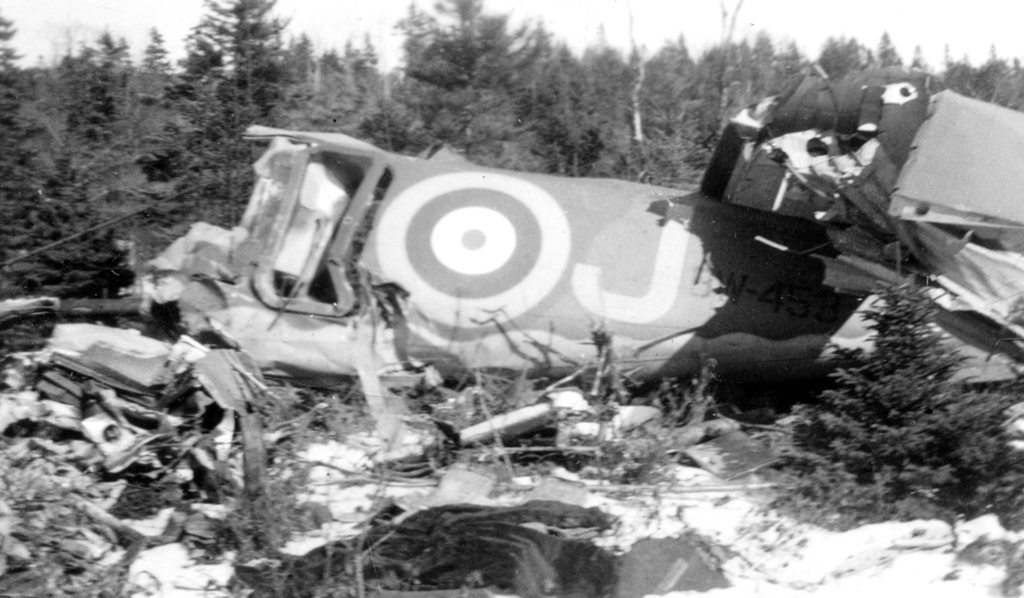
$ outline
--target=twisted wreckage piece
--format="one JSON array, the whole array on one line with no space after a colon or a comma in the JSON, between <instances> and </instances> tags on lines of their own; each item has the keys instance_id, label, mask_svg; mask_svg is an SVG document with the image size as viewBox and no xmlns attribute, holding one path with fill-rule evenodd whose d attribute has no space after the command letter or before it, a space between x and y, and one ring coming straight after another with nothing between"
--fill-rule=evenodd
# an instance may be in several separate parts
<instances>
[{"instance_id":1,"label":"twisted wreckage piece","mask_svg":"<svg viewBox=\"0 0 1024 598\"><path fill-rule=\"evenodd\" d=\"M825 267L826 284L845 292L870 292L878 282L895 282L909 274L931 279L941 308L939 324L953 335L988 352L1005 355L1018 363L1024 360L1024 213L1019 204L1019 190L1023 182L1016 160L1024 144L1024 114L943 90L941 79L920 71L889 68L852 74L833 82L822 74L809 76L789 91L744 110L727 127L701 185L707 195L724 202L815 222L824 230L838 255L818 254ZM763 242L784 252L791 249L765 235Z\"/></svg>"}]
</instances>

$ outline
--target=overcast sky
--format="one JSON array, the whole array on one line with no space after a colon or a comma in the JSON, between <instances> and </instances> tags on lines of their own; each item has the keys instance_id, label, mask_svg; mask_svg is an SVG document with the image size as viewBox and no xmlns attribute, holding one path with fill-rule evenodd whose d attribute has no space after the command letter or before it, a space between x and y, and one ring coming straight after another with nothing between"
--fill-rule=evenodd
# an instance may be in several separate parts
<instances>
[{"instance_id":1,"label":"overcast sky","mask_svg":"<svg viewBox=\"0 0 1024 598\"><path fill-rule=\"evenodd\" d=\"M749 36L766 29L774 38L794 40L805 53L814 57L828 36L853 36L873 48L884 31L888 31L905 61L909 61L915 45L921 45L929 64L940 66L947 43L955 57L968 56L976 65L986 59L993 44L1001 57L1024 57L1024 2L1004 0L978 0L944 3L933 0L861 0L850 2L819 0L746 0L739 12L736 37ZM149 28L157 27L175 58L180 58L184 51L183 40L204 14L204 0L0 0L0 15L15 22L18 32L14 40L25 64L48 63L84 41L92 41L105 30L127 39L137 57L145 47ZM602 28L609 43L622 49L629 46L629 22L632 14L636 39L651 54L668 41L683 35L694 55L718 40L721 32L720 0L484 0L488 11L513 14L513 20L543 20L549 30L578 51L597 40ZM393 68L400 60L400 40L393 26L406 12L410 0L277 0L277 14L290 20L288 35L308 34L319 49L341 48L349 38L360 41L367 34L380 51L383 68ZM420 6L429 7L433 0L415 0ZM738 0L723 0L731 10Z\"/></svg>"}]
</instances>

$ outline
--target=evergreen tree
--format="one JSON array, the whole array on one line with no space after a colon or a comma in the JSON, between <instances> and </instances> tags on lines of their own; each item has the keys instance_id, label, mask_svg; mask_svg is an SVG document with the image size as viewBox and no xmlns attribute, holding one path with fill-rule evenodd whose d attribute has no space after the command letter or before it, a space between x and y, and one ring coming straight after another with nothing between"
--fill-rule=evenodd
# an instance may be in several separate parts
<instances>
[{"instance_id":1,"label":"evergreen tree","mask_svg":"<svg viewBox=\"0 0 1024 598\"><path fill-rule=\"evenodd\" d=\"M590 176L604 176L636 179L643 168L633 154L633 133L631 92L635 81L636 73L621 52L607 44L600 36L597 44L585 50L580 61L585 74L586 90L581 105L576 109L587 116L591 131L597 134L601 145L601 152L589 173Z\"/></svg>"},{"instance_id":2,"label":"evergreen tree","mask_svg":"<svg viewBox=\"0 0 1024 598\"><path fill-rule=\"evenodd\" d=\"M693 112L699 102L694 86L694 71L696 66L687 49L684 38L680 37L657 52L647 63L647 79L645 85L644 112L646 116L646 132L650 147L649 158L650 182L672 186L680 186L694 183L699 176L698 165L694 162L701 153L694 140L698 124L693 117Z\"/></svg>"},{"instance_id":3,"label":"evergreen tree","mask_svg":"<svg viewBox=\"0 0 1024 598\"><path fill-rule=\"evenodd\" d=\"M501 164L506 143L523 134L515 119L513 97L525 87L521 74L532 72L531 65L537 58L536 33L526 26L511 30L508 24L508 15L485 14L482 0L443 0L435 6L435 14L422 13L413 4L397 28L405 34L404 50L406 61L405 72L410 81L408 98L410 107L422 122L431 141L447 143L465 151L468 157L496 165Z\"/></svg>"},{"instance_id":4,"label":"evergreen tree","mask_svg":"<svg viewBox=\"0 0 1024 598\"><path fill-rule=\"evenodd\" d=\"M817 60L817 64L834 80L842 79L846 74L854 71L864 69L872 63L872 54L854 38L838 37L829 37L824 44Z\"/></svg>"},{"instance_id":5,"label":"evergreen tree","mask_svg":"<svg viewBox=\"0 0 1024 598\"><path fill-rule=\"evenodd\" d=\"M31 134L31 127L20 110L25 86L16 62L19 57L11 43L16 31L12 21L5 19L0 13L0 143L6 150L0 153L0 194L7 198L22 196L26 193L31 193L33 173L33 154L27 146L27 141Z\"/></svg>"},{"instance_id":6,"label":"evergreen tree","mask_svg":"<svg viewBox=\"0 0 1024 598\"><path fill-rule=\"evenodd\" d=\"M150 42L144 50L142 66L144 71L161 75L166 75L170 73L171 67L168 56L163 37L155 27L149 30Z\"/></svg>"},{"instance_id":7,"label":"evergreen tree","mask_svg":"<svg viewBox=\"0 0 1024 598\"><path fill-rule=\"evenodd\" d=\"M30 150L28 141L31 136L30 127L21 111L23 85L16 61L19 57L11 42L16 32L12 21L5 19L0 14L0 142L6 150L0 153L0 210L5 216L0 222L0 261L6 261L13 258L30 246L31 240L24 238L22 224L18 219L25 207L35 201L34 190L36 183L34 169L34 153ZM6 269L0 272L0 299L20 294L18 274Z\"/></svg>"},{"instance_id":8,"label":"evergreen tree","mask_svg":"<svg viewBox=\"0 0 1024 598\"><path fill-rule=\"evenodd\" d=\"M245 118L270 119L281 100L286 74L281 35L285 25L271 13L277 0L207 0L207 14L193 33L194 38L205 43L221 56L226 68L223 88L224 100L230 102L232 111L242 110Z\"/></svg>"},{"instance_id":9,"label":"evergreen tree","mask_svg":"<svg viewBox=\"0 0 1024 598\"><path fill-rule=\"evenodd\" d=\"M961 359L944 345L941 332L933 325L935 308L921 289L909 283L880 290L878 303L866 313L875 335L873 352L839 351L841 357L853 364L837 370L837 388L823 393L818 404L799 406L793 411L798 421L795 451L789 454L788 471L796 473L796 506L831 513L841 526L894 519L974 517L993 507L1019 527L1024 479L1024 456L1010 450L1003 428L1004 411L1018 400L1012 392L970 393L951 381ZM997 498L1006 504L994 507Z\"/></svg>"},{"instance_id":10,"label":"evergreen tree","mask_svg":"<svg viewBox=\"0 0 1024 598\"><path fill-rule=\"evenodd\" d=\"M317 63L312 41L306 34L302 34L297 38L291 38L284 53L284 61L288 82L293 86L312 88L315 83L317 71ZM308 88L307 93L314 91Z\"/></svg>"},{"instance_id":11,"label":"evergreen tree","mask_svg":"<svg viewBox=\"0 0 1024 598\"><path fill-rule=\"evenodd\" d=\"M387 84L392 90L397 88L398 94L382 95L359 122L354 134L358 137L363 138L381 148L393 152L407 152L427 146L429 142L422 128L418 127L414 116L403 99L407 92L402 88L397 78L389 77L393 80Z\"/></svg>"},{"instance_id":12,"label":"evergreen tree","mask_svg":"<svg viewBox=\"0 0 1024 598\"><path fill-rule=\"evenodd\" d=\"M759 98L772 94L772 90L776 85L776 53L774 44L767 32L761 31L757 35L750 53L750 63L748 68L749 74L745 85L746 89L744 95L751 98Z\"/></svg>"},{"instance_id":13,"label":"evergreen tree","mask_svg":"<svg viewBox=\"0 0 1024 598\"><path fill-rule=\"evenodd\" d=\"M42 160L34 150L42 133L23 113L22 99L29 90L14 62L15 55L9 43L15 31L11 22L0 18L0 134L7 150L0 159L0 204L4 218L0 222L1 256L4 261L20 258L46 245L97 224L103 217L98 201L99 182L110 176L108 153L99 153L91 143L111 140L113 133L111 125L119 116L120 92L110 75L117 75L118 62L124 58L123 44L108 36L101 37L100 49L88 48L62 62L60 76L55 80L70 87L61 93L65 100L57 105L67 114L66 133L59 148ZM111 295L131 282L132 274L124 262L124 253L115 246L115 231L107 230L83 237L53 250L30 256L4 269L0 276L0 293L6 296L28 294L51 295L62 297L98 297ZM78 93L79 105L73 107L69 97ZM46 169L44 162L53 162L53 169Z\"/></svg>"},{"instance_id":14,"label":"evergreen tree","mask_svg":"<svg viewBox=\"0 0 1024 598\"><path fill-rule=\"evenodd\" d=\"M775 90L783 90L792 82L802 75L805 68L808 64L808 59L800 51L795 42L790 41L782 51L777 53L775 64Z\"/></svg>"},{"instance_id":15,"label":"evergreen tree","mask_svg":"<svg viewBox=\"0 0 1024 598\"><path fill-rule=\"evenodd\" d=\"M166 183L182 173L181 153L175 149L180 145L174 139L183 133L178 123L183 117L172 100L177 80L172 68L163 37L155 27L149 31L150 41L144 51L141 67L135 74L135 90L141 107L139 111L145 117L140 119L136 162L148 181L156 183Z\"/></svg>"},{"instance_id":16,"label":"evergreen tree","mask_svg":"<svg viewBox=\"0 0 1024 598\"><path fill-rule=\"evenodd\" d=\"M927 70L929 69L927 62L924 57L922 49L920 45L915 45L913 53L910 68L914 69Z\"/></svg>"},{"instance_id":17,"label":"evergreen tree","mask_svg":"<svg viewBox=\"0 0 1024 598\"><path fill-rule=\"evenodd\" d=\"M347 40L342 53L332 47L317 57L309 37L301 36L291 42L287 51L289 77L282 123L286 127L304 130L335 131L361 137L386 149L401 151L409 144L411 120L402 106L388 96L388 89L401 82L389 81L378 69L377 51L368 37L364 37L361 45Z\"/></svg>"},{"instance_id":18,"label":"evergreen tree","mask_svg":"<svg viewBox=\"0 0 1024 598\"><path fill-rule=\"evenodd\" d=\"M947 43L944 49L944 68L943 77L945 85L950 89L968 97L976 97L974 86L977 72L965 54L962 59L957 60L952 57L950 48Z\"/></svg>"},{"instance_id":19,"label":"evergreen tree","mask_svg":"<svg viewBox=\"0 0 1024 598\"><path fill-rule=\"evenodd\" d=\"M191 207L192 218L200 218L228 227L237 221L251 188L250 164L254 156L250 143L242 139L243 131L252 124L274 125L278 122L287 76L281 33L285 25L271 14L275 2L271 0L207 0L207 13L189 37L180 83L173 93L179 112L187 118L187 126L170 125L167 137L171 145L160 150L160 157L175 170L166 174L173 177L182 177L184 186L193 190L184 203Z\"/></svg>"},{"instance_id":20,"label":"evergreen tree","mask_svg":"<svg viewBox=\"0 0 1024 598\"><path fill-rule=\"evenodd\" d=\"M730 65L733 49L720 45L711 48L700 55L696 61L692 83L697 100L691 108L691 116L695 122L694 137L701 163L709 158L717 143L723 126L739 106L732 106L730 99Z\"/></svg>"},{"instance_id":21,"label":"evergreen tree","mask_svg":"<svg viewBox=\"0 0 1024 598\"><path fill-rule=\"evenodd\" d=\"M998 57L995 47L991 45L988 59L976 72L973 86L973 96L984 101L1005 105L1009 102L1008 94L1009 90L1005 84L1010 71L1010 67L1005 60Z\"/></svg>"},{"instance_id":22,"label":"evergreen tree","mask_svg":"<svg viewBox=\"0 0 1024 598\"><path fill-rule=\"evenodd\" d=\"M541 62L541 67L530 93L521 95L517 113L532 133L530 140L532 151L539 161L536 168L545 172L573 176L583 176L591 174L604 149L602 124L594 107L597 103L584 66L563 43L549 51Z\"/></svg>"},{"instance_id":23,"label":"evergreen tree","mask_svg":"<svg viewBox=\"0 0 1024 598\"><path fill-rule=\"evenodd\" d=\"M117 124L124 116L128 94L127 90L131 67L128 46L124 39L116 39L108 32L104 32L97 40L95 46L82 46L76 54L69 54L63 58L58 68L59 86L69 134L78 136L90 143L108 144L118 137Z\"/></svg>"},{"instance_id":24,"label":"evergreen tree","mask_svg":"<svg viewBox=\"0 0 1024 598\"><path fill-rule=\"evenodd\" d=\"M879 42L876 54L876 60L879 67L903 66L903 62L891 40L888 32L883 32Z\"/></svg>"}]
</instances>

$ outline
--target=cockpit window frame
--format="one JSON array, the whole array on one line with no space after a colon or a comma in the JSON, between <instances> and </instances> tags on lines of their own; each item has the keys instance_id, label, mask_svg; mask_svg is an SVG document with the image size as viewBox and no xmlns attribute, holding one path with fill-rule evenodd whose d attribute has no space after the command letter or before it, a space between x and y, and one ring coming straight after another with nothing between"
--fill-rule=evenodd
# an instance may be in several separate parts
<instances>
[{"instance_id":1,"label":"cockpit window frame","mask_svg":"<svg viewBox=\"0 0 1024 598\"><path fill-rule=\"evenodd\" d=\"M286 195L277 213L258 216L253 230L262 230L266 223L259 220L265 216L272 224L252 273L252 291L262 303L275 310L335 318L348 316L359 307L359 292L351 286L358 283L345 271L357 232L365 227L364 218L372 214L371 207L380 200L379 182L388 170L386 161L380 152L364 151L325 144L313 144L293 157L292 175L285 191ZM284 245L292 218L298 208L307 166L322 155L322 161L335 160L353 161L364 170L362 179L346 205L331 224L332 231L326 243L317 244L318 249L305 264L290 296L283 295L275 279L275 260L280 253L288 250ZM309 292L314 279L320 274L325 265L336 299L332 304L310 296Z\"/></svg>"}]
</instances>

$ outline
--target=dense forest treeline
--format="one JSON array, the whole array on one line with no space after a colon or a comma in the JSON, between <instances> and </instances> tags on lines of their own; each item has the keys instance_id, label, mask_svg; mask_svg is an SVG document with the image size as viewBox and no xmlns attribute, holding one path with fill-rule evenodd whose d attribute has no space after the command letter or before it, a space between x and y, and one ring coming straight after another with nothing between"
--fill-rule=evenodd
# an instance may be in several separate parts
<instances>
[{"instance_id":1,"label":"dense forest treeline","mask_svg":"<svg viewBox=\"0 0 1024 598\"><path fill-rule=\"evenodd\" d=\"M404 36L404 65L395 72L380 72L376 50L368 40L348 40L343 47L321 49L273 15L274 0L208 0L206 10L187 40L187 56L173 65L158 29L153 29L141 60L133 63L128 44L113 31L70 51L54 65L19 68L16 24L0 16L0 263L19 260L0 269L0 298L29 294L86 297L110 296L132 281L134 264L158 251L198 219L229 227L239 216L250 190L250 164L260 149L240 136L249 124L348 133L394 152L415 153L445 143L483 165L577 176L615 177L672 186L694 184L716 143L724 120L743 106L784 89L815 62L832 77L871 66L904 65L933 70L958 92L1017 109L1024 107L1024 69L1018 60L991 55L982 66L947 56L939 67L924 64L919 51L905 63L886 34L873 46L848 38L830 38L814 58L763 33L751 40L727 41L693 56L682 37L654 51L625 53L602 42L576 54L538 23L513 27L508 16L489 12L482 0L443 0L428 12L412 6L397 27ZM149 205L141 214L46 252L25 256L47 244Z\"/></svg>"}]
</instances>

